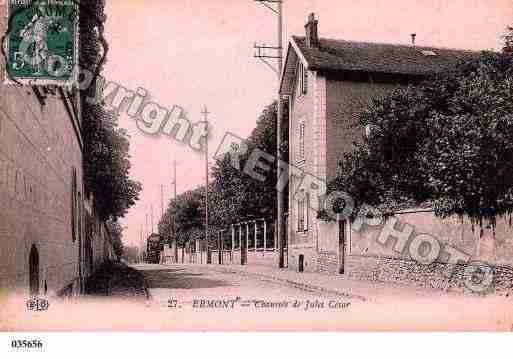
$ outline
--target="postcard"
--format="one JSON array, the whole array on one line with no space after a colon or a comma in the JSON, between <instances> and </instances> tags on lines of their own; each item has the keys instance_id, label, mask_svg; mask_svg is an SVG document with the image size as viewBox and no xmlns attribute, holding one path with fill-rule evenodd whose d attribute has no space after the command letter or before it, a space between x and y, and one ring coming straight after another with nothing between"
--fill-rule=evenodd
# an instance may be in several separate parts
<instances>
[{"instance_id":1,"label":"postcard","mask_svg":"<svg viewBox=\"0 0 513 359\"><path fill-rule=\"evenodd\" d=\"M0 7L0 31L2 38L0 101L0 330L12 334L12 349L41 348L41 341L14 335L19 332L291 332L382 332L513 331L513 3L508 0L479 1L275 0L240 1L218 0L4 0Z\"/></svg>"}]
</instances>

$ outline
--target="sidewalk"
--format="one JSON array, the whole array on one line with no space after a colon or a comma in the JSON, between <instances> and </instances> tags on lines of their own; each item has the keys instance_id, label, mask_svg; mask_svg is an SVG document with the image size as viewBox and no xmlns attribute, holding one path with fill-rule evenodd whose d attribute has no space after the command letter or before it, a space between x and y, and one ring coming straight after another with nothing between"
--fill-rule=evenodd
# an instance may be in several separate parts
<instances>
[{"instance_id":1,"label":"sidewalk","mask_svg":"<svg viewBox=\"0 0 513 359\"><path fill-rule=\"evenodd\" d=\"M445 296L461 296L462 294L441 291L436 289L408 286L395 283L389 283L365 281L350 279L343 275L330 275L326 274L305 272L301 273L288 269L282 269L258 265L247 265L243 266L239 265L197 264L166 264L169 266L192 266L199 269L254 277L264 280L280 283L289 286L305 290L340 296L365 301L373 301L377 302L392 298L410 299L429 298Z\"/></svg>"},{"instance_id":2,"label":"sidewalk","mask_svg":"<svg viewBox=\"0 0 513 359\"><path fill-rule=\"evenodd\" d=\"M132 268L125 264L120 262L109 262L102 265L88 280L86 286L86 295L91 296L105 296L122 298L127 299L146 300L149 296L144 278L141 272Z\"/></svg>"}]
</instances>

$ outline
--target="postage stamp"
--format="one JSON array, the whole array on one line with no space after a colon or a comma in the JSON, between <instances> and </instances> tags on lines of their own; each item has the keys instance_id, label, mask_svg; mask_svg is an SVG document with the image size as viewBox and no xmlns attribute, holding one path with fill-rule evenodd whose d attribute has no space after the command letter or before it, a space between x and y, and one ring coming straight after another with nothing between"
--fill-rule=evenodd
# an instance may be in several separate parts
<instances>
[{"instance_id":1,"label":"postage stamp","mask_svg":"<svg viewBox=\"0 0 513 359\"><path fill-rule=\"evenodd\" d=\"M76 80L76 74L74 70L78 57L78 4L73 0L8 0L7 5L7 28L5 36L7 52L6 80L23 84L38 85L72 85Z\"/></svg>"}]
</instances>

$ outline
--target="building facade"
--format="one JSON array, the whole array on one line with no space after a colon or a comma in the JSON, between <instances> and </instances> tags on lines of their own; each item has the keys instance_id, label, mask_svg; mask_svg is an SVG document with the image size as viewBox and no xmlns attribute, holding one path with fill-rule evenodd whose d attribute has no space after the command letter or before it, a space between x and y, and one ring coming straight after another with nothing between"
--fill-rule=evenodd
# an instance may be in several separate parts
<instances>
[{"instance_id":1,"label":"building facade","mask_svg":"<svg viewBox=\"0 0 513 359\"><path fill-rule=\"evenodd\" d=\"M5 62L2 56L0 63L2 78L0 85L0 291L25 295L72 295L80 293L83 281L94 267L85 267L86 255L84 220L84 190L82 170L83 160L83 144L78 104L67 90L55 87L39 87L8 85L4 84ZM100 253L90 253L93 258L105 257L104 253L111 251L107 236L100 236L98 240L103 242L91 248ZM5 33L7 23L5 6L0 6L0 32Z\"/></svg>"},{"instance_id":2,"label":"building facade","mask_svg":"<svg viewBox=\"0 0 513 359\"><path fill-rule=\"evenodd\" d=\"M99 217L95 211L93 203L94 202L92 193L87 195L83 203L84 209L84 214L83 218L84 224L84 230L83 245L81 253L81 272L83 278L87 278L92 275L95 271L99 269L101 265L107 261L114 261L118 259L114 251L111 236L105 223L99 220Z\"/></svg>"},{"instance_id":3,"label":"building facade","mask_svg":"<svg viewBox=\"0 0 513 359\"><path fill-rule=\"evenodd\" d=\"M58 293L62 291L72 293L79 289L80 278L79 265L80 246L82 238L81 204L82 192L82 148L78 117L73 112L71 102L60 97L59 92L46 95L36 94L37 89L5 85L0 85L0 271L1 289L19 290L23 293Z\"/></svg>"},{"instance_id":4,"label":"building facade","mask_svg":"<svg viewBox=\"0 0 513 359\"><path fill-rule=\"evenodd\" d=\"M288 267L294 270L339 273L366 279L371 278L373 273L387 273L386 278L403 278L392 273L406 273L399 260L410 260L400 255L391 256L390 250L377 245L364 244L376 239L376 231L372 234L352 231L346 223L330 222L317 218L319 205L312 186L311 178L315 178L317 183L327 183L337 175L338 163L346 152L351 151L353 143L361 141L367 130L359 125L358 115L373 98L382 96L401 86L413 85L433 74L459 61L473 58L477 54L468 51L388 44L364 43L318 38L318 23L312 13L305 27L305 37L293 36L289 43L280 85L280 94L289 99L289 118L288 129L290 165L306 177L296 176L291 169L289 176L288 229ZM464 240L466 249L475 259L480 243L468 233L468 223L459 225L453 221L440 222L431 213L407 215L407 221L417 223L425 232L430 227L451 243ZM505 236L504 242L506 253L513 242ZM324 193L323 189L318 188L320 194Z\"/></svg>"}]
</instances>

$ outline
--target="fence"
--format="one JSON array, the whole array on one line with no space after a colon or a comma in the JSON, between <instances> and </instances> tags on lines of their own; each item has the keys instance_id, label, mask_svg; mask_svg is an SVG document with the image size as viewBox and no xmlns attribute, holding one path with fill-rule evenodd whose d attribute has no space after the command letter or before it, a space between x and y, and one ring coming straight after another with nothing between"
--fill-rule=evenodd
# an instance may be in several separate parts
<instances>
[{"instance_id":1,"label":"fence","mask_svg":"<svg viewBox=\"0 0 513 359\"><path fill-rule=\"evenodd\" d=\"M166 249L162 256L163 262L168 263L201 263L224 264L252 264L273 265L277 264L278 242L276 238L276 223L268 219L257 219L238 223L217 232L213 241L211 240L208 248L202 240L200 243L190 243L184 248L174 248L174 245Z\"/></svg>"},{"instance_id":2,"label":"fence","mask_svg":"<svg viewBox=\"0 0 513 359\"><path fill-rule=\"evenodd\" d=\"M272 221L265 219L259 219L239 223L232 225L227 229L220 230L217 234L217 239L209 249L212 263L223 264L256 264L273 263L276 258L277 247L278 243L275 230L276 224Z\"/></svg>"}]
</instances>

